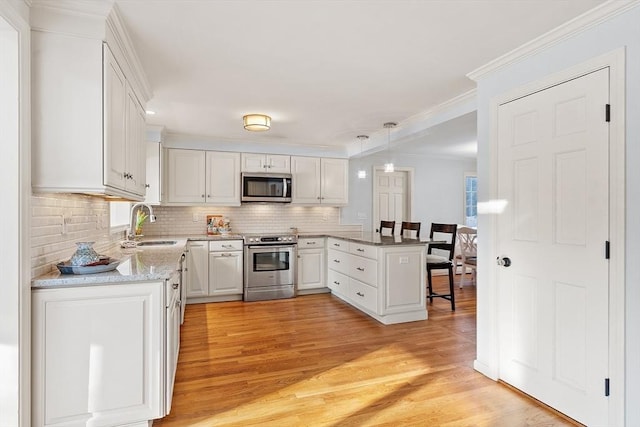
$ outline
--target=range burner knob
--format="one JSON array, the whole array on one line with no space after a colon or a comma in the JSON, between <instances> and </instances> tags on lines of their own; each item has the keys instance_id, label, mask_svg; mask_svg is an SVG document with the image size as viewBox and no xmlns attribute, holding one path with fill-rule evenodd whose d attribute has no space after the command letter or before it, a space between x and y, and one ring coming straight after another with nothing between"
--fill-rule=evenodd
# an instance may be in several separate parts
<instances>
[{"instance_id":1,"label":"range burner knob","mask_svg":"<svg viewBox=\"0 0 640 427\"><path fill-rule=\"evenodd\" d=\"M276 240L281 241L283 240L282 237L277 237L279 238Z\"/></svg>"}]
</instances>

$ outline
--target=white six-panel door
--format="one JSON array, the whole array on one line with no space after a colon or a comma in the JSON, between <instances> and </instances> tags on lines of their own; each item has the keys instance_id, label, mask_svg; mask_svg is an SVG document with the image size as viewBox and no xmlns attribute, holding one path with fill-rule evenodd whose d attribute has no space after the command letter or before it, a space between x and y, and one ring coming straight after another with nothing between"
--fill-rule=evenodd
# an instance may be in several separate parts
<instances>
[{"instance_id":1,"label":"white six-panel door","mask_svg":"<svg viewBox=\"0 0 640 427\"><path fill-rule=\"evenodd\" d=\"M605 243L609 238L609 125L605 120L605 109L609 99L609 70L605 68L600 70L502 105L498 109L498 196L507 202L505 210L498 218L498 251L501 261L508 257L512 265L500 267L498 276L499 318L500 378L573 418L590 426L605 426L608 421L608 401L605 395L605 380L608 376L608 289L608 262L605 258Z\"/></svg>"},{"instance_id":2,"label":"white six-panel door","mask_svg":"<svg viewBox=\"0 0 640 427\"><path fill-rule=\"evenodd\" d=\"M388 221L395 221L396 225L394 230L394 234L398 235L400 231L401 222L410 218L407 206L408 196L408 173L399 171L397 172L377 173L373 176L375 180L374 197L376 197L377 212L374 212L374 230L378 228L381 220Z\"/></svg>"}]
</instances>

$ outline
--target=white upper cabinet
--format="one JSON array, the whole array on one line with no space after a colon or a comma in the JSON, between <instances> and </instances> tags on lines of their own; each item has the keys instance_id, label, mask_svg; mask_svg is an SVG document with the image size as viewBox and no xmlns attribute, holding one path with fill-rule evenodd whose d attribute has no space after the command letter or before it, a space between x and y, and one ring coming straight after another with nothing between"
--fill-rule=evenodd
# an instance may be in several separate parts
<instances>
[{"instance_id":1,"label":"white upper cabinet","mask_svg":"<svg viewBox=\"0 0 640 427\"><path fill-rule=\"evenodd\" d=\"M231 152L220 152L178 149L167 149L166 172L166 197L162 200L167 204L182 205L205 204L227 206L240 206L240 154Z\"/></svg>"},{"instance_id":2,"label":"white upper cabinet","mask_svg":"<svg viewBox=\"0 0 640 427\"><path fill-rule=\"evenodd\" d=\"M146 142L146 188L145 203L153 205L158 205L161 201L161 164L163 156L162 155L163 151L160 142Z\"/></svg>"},{"instance_id":3,"label":"white upper cabinet","mask_svg":"<svg viewBox=\"0 0 640 427\"><path fill-rule=\"evenodd\" d=\"M348 204L348 159L303 157L291 156L291 172L293 176L293 185L292 203L305 204L344 205Z\"/></svg>"},{"instance_id":4,"label":"white upper cabinet","mask_svg":"<svg viewBox=\"0 0 640 427\"><path fill-rule=\"evenodd\" d=\"M344 205L348 204L348 159L322 158L321 161L321 203L331 205Z\"/></svg>"},{"instance_id":5,"label":"white upper cabinet","mask_svg":"<svg viewBox=\"0 0 640 427\"><path fill-rule=\"evenodd\" d=\"M39 2L34 4L31 39L32 49L32 186L35 191L80 193L117 196L132 200L144 200L146 179L144 109L149 92L146 80L125 30L115 9L101 20L71 12L55 4ZM74 19L67 20L69 13Z\"/></svg>"},{"instance_id":6,"label":"white upper cabinet","mask_svg":"<svg viewBox=\"0 0 640 427\"><path fill-rule=\"evenodd\" d=\"M165 186L167 193L163 200L169 203L186 203L197 204L205 202L205 182L206 160L206 152L197 150L168 149L166 159L167 170L165 176L167 181Z\"/></svg>"},{"instance_id":7,"label":"white upper cabinet","mask_svg":"<svg viewBox=\"0 0 640 427\"><path fill-rule=\"evenodd\" d=\"M254 172L277 173L291 173L290 162L291 157L287 155L258 154L253 153L242 153L241 159L242 163L242 172Z\"/></svg>"},{"instance_id":8,"label":"white upper cabinet","mask_svg":"<svg viewBox=\"0 0 640 427\"><path fill-rule=\"evenodd\" d=\"M206 203L227 206L236 206L240 205L240 154L231 152L215 152L207 151L206 156Z\"/></svg>"}]
</instances>

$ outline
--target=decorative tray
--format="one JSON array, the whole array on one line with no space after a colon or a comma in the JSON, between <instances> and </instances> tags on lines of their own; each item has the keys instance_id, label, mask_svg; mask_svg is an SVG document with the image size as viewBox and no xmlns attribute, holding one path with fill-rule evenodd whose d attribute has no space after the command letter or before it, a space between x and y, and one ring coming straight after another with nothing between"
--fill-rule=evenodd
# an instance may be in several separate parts
<instances>
[{"instance_id":1,"label":"decorative tray","mask_svg":"<svg viewBox=\"0 0 640 427\"><path fill-rule=\"evenodd\" d=\"M101 257L100 261L89 265L81 266L77 266L71 265L69 261L61 262L56 265L59 270L62 274L91 274L105 272L110 271L116 269L120 262L120 260L113 259L108 257Z\"/></svg>"}]
</instances>

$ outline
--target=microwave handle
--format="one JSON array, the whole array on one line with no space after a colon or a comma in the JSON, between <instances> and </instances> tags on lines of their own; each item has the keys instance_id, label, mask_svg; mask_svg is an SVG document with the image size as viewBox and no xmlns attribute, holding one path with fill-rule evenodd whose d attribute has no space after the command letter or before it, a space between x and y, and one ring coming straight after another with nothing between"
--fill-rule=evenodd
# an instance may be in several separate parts
<instances>
[{"instance_id":1,"label":"microwave handle","mask_svg":"<svg viewBox=\"0 0 640 427\"><path fill-rule=\"evenodd\" d=\"M283 197L286 197L288 193L288 191L287 178L283 178Z\"/></svg>"}]
</instances>

